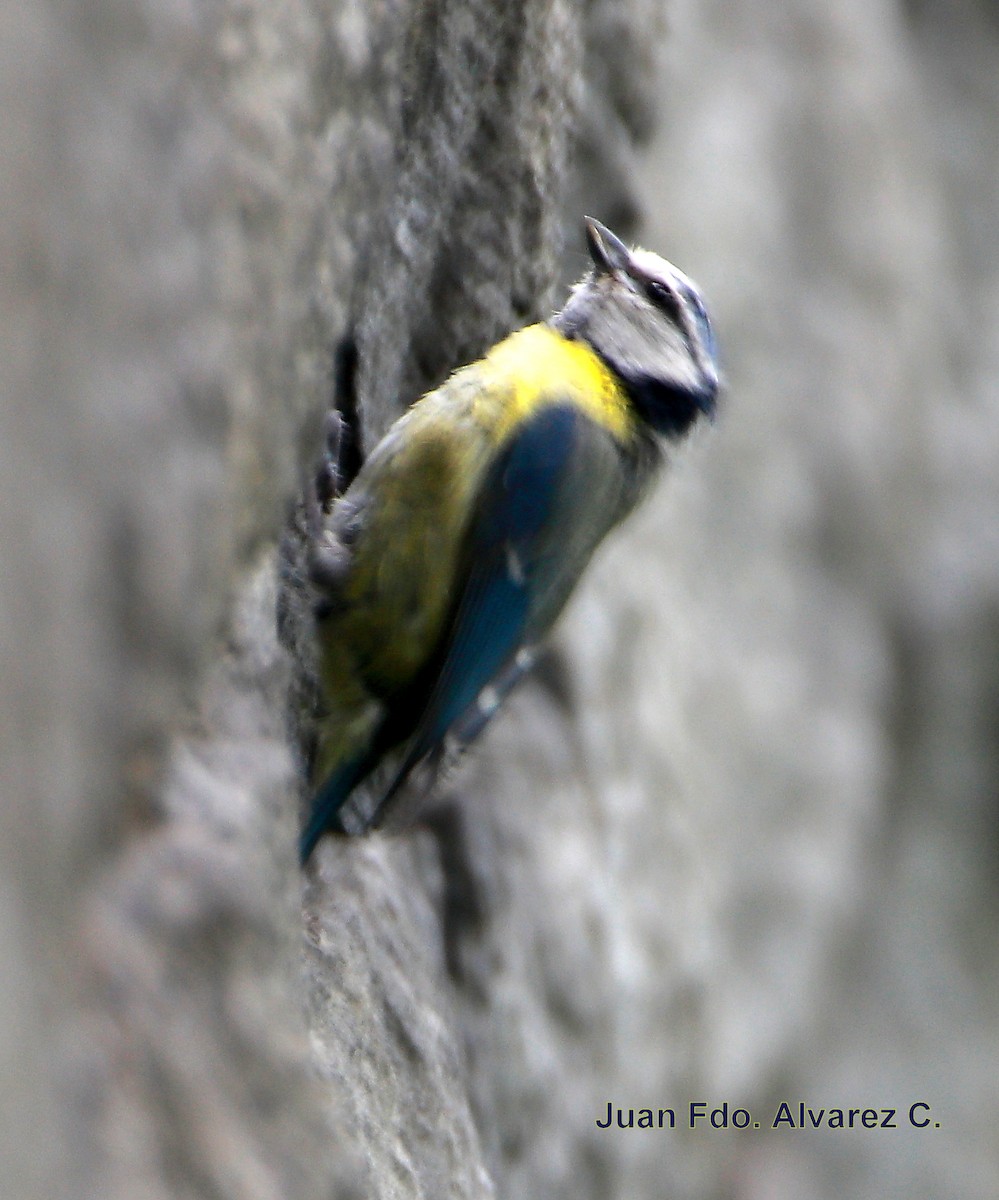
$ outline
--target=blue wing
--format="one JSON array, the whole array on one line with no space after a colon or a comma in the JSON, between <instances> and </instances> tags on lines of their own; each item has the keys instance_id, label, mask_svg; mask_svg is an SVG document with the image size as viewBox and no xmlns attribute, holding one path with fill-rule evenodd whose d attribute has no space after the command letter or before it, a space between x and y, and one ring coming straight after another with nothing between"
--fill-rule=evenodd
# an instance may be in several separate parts
<instances>
[{"instance_id":1,"label":"blue wing","mask_svg":"<svg viewBox=\"0 0 999 1200\"><path fill-rule=\"evenodd\" d=\"M413 731L406 757L385 794L382 806L394 795L416 763L440 746L450 727L470 709L481 692L506 666L522 645L537 606L539 588L543 588L547 564L557 543L552 536L559 519L565 480L571 472L574 452L584 415L570 405L550 405L526 422L510 441L489 471L467 540L463 583L446 640L432 666L432 683ZM486 722L470 723L477 730Z\"/></svg>"}]
</instances>

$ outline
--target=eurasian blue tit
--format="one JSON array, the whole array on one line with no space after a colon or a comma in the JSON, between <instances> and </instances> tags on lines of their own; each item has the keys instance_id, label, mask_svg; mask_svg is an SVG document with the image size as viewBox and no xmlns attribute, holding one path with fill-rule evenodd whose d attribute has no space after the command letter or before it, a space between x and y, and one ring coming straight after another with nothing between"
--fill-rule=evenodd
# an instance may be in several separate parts
<instances>
[{"instance_id":1,"label":"eurasian blue tit","mask_svg":"<svg viewBox=\"0 0 999 1200\"><path fill-rule=\"evenodd\" d=\"M317 790L299 848L304 863L325 830L345 830L344 803L392 750L396 765L359 827L378 825L389 802L419 763L433 765L447 747L471 742L528 664L532 649L551 627L600 541L635 507L662 462L662 440L677 440L715 406L718 378L713 330L697 287L675 267L649 251L628 248L602 224L585 219L592 267L551 320L518 330L417 402L387 431L342 496L325 496L312 541L312 576L323 597L317 607L321 682L325 700L314 767Z\"/></svg>"}]
</instances>

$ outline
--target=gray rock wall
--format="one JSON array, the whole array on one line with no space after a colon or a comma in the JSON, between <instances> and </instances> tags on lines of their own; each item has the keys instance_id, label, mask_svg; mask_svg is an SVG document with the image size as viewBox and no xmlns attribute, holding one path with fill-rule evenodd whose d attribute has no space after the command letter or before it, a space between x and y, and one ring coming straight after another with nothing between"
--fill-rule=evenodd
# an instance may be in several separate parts
<instances>
[{"instance_id":1,"label":"gray rock wall","mask_svg":"<svg viewBox=\"0 0 999 1200\"><path fill-rule=\"evenodd\" d=\"M997 597L996 219L999 21L985 2L866 4L526 0L367 4L338 0L210 5L68 1L0 15L1 162L0 671L4 701L0 862L0 1196L523 1197L994 1196L999 1170L989 1111L997 1062L995 654ZM335 389L338 350L351 344L366 444L420 391L513 326L543 314L582 267L579 212L589 211L679 262L713 300L729 383L722 417L680 453L669 480L597 561L544 665L445 789L456 800L412 833L321 845L303 884L294 855L313 656L292 524L281 576L277 549ZM605 1105L678 1109L697 1099L745 1106L767 1124L781 1099L826 1107L930 1105L940 1130L856 1133L599 1130Z\"/></svg>"},{"instance_id":2,"label":"gray rock wall","mask_svg":"<svg viewBox=\"0 0 999 1200\"><path fill-rule=\"evenodd\" d=\"M712 884L702 912L711 996L709 1054L714 1093L770 1115L782 1099L822 1106L931 1104L938 1131L785 1134L739 1142L702 1138L698 1150L715 1159L728 1153L731 1195L991 1196L999 1167L989 1113L996 1058L995 852L994 639L997 574L996 241L999 26L993 5L811 5L675 4L657 143L643 161L640 194L658 197L643 233L685 262L716 302L727 356L730 406L697 470L685 469L656 543L678 603L668 613L680 662L668 682L684 724L661 747L681 779L673 803L691 821ZM712 1194L700 1178L681 1195Z\"/></svg>"}]
</instances>

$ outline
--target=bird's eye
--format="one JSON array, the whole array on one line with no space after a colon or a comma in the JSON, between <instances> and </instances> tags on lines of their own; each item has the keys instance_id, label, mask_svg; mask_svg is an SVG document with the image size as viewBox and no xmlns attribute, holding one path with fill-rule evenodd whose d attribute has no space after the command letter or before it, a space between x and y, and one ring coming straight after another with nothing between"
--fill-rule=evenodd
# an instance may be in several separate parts
<instances>
[{"instance_id":1,"label":"bird's eye","mask_svg":"<svg viewBox=\"0 0 999 1200\"><path fill-rule=\"evenodd\" d=\"M652 303L667 315L676 324L681 325L680 306L680 301L672 289L660 281L656 280L648 280L645 286L646 294Z\"/></svg>"}]
</instances>

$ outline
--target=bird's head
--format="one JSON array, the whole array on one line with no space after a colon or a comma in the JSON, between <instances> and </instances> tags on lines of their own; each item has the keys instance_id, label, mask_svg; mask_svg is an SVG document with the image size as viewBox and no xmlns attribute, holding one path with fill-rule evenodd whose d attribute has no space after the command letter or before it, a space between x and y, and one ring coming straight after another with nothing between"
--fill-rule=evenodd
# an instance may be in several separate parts
<instances>
[{"instance_id":1,"label":"bird's head","mask_svg":"<svg viewBox=\"0 0 999 1200\"><path fill-rule=\"evenodd\" d=\"M564 336L586 342L621 380L642 419L658 433L677 438L686 432L701 413L713 416L719 381L715 342L710 320L697 288L687 276L657 254L638 248L630 249L599 221L586 217L585 228L593 267L573 289L564 307L552 320L553 327Z\"/></svg>"}]
</instances>

